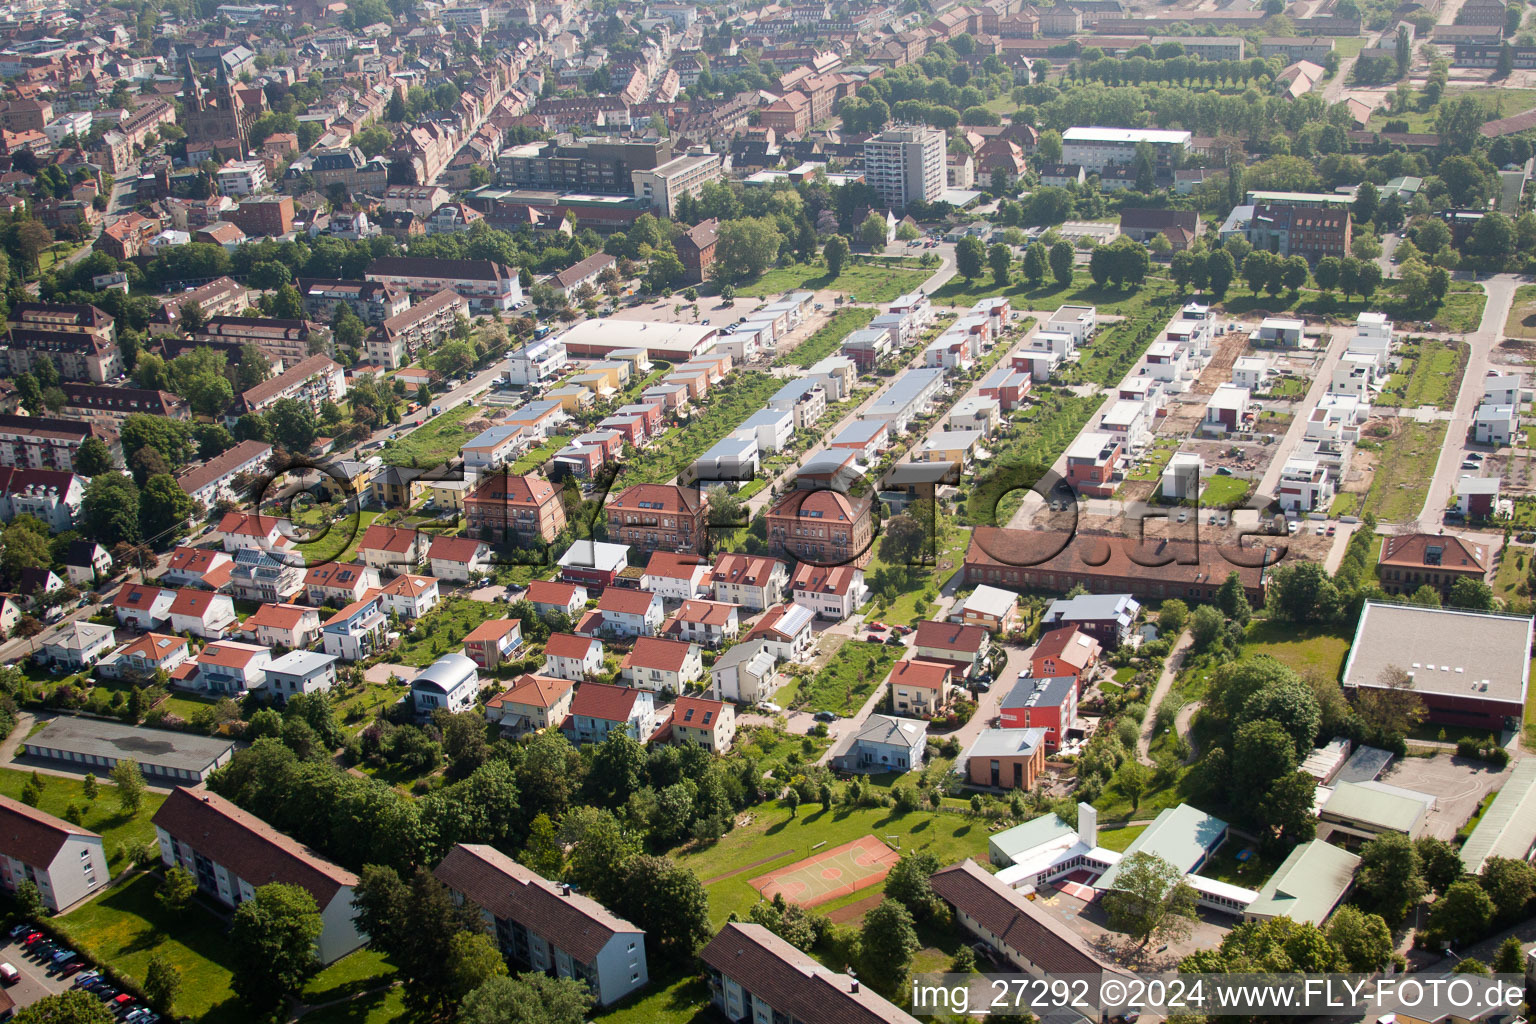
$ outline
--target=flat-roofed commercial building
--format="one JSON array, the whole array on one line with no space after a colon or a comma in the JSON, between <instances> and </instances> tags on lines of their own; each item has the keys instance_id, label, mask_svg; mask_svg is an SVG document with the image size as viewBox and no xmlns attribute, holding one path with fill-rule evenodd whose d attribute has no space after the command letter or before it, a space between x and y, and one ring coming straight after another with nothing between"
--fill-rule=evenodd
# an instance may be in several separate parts
<instances>
[{"instance_id":1,"label":"flat-roofed commercial building","mask_svg":"<svg viewBox=\"0 0 1536 1024\"><path fill-rule=\"evenodd\" d=\"M1393 605L1370 602L1363 608L1344 670L1343 683L1346 690L1384 687L1391 670L1406 673L1410 688L1424 701L1430 722L1497 731L1520 724L1528 686L1533 621L1531 617Z\"/></svg>"},{"instance_id":2,"label":"flat-roofed commercial building","mask_svg":"<svg viewBox=\"0 0 1536 1024\"><path fill-rule=\"evenodd\" d=\"M101 776L110 772L119 760L133 759L150 782L200 782L232 758L236 748L234 741L218 737L207 737L189 733L130 726L108 721L61 716L25 740L24 749L28 757L40 758L83 773L89 772Z\"/></svg>"},{"instance_id":3,"label":"flat-roofed commercial building","mask_svg":"<svg viewBox=\"0 0 1536 1024\"><path fill-rule=\"evenodd\" d=\"M1176 159L1188 151L1192 135L1190 131L1099 127L1071 127L1062 135L1064 163L1082 165L1089 173L1099 173L1112 166L1133 164L1138 145L1145 143L1153 146L1157 168L1171 175Z\"/></svg>"},{"instance_id":4,"label":"flat-roofed commercial building","mask_svg":"<svg viewBox=\"0 0 1536 1024\"><path fill-rule=\"evenodd\" d=\"M634 196L647 200L661 214L671 219L675 215L676 205L681 196L688 195L697 198L704 185L724 177L720 154L706 153L679 157L649 169L636 169L631 172Z\"/></svg>"}]
</instances>

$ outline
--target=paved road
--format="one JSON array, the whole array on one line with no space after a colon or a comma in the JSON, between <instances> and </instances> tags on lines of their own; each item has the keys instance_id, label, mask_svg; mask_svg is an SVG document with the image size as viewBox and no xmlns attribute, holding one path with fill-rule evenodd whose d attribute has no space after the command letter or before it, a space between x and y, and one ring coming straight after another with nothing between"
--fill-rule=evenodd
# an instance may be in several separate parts
<instances>
[{"instance_id":1,"label":"paved road","mask_svg":"<svg viewBox=\"0 0 1536 1024\"><path fill-rule=\"evenodd\" d=\"M1458 396L1436 466L1435 473L1419 521L1422 528L1437 528L1452 495L1455 482L1462 473L1460 466L1470 451L1492 452L1491 446L1470 444L1468 438L1475 412L1482 399L1482 382L1489 367L1491 353L1501 337L1521 277L1511 274L1499 274L1481 281L1487 296L1484 314L1477 330L1463 337L1469 347L1468 361Z\"/></svg>"},{"instance_id":2,"label":"paved road","mask_svg":"<svg viewBox=\"0 0 1536 1024\"><path fill-rule=\"evenodd\" d=\"M1323 96L1326 105L1330 106L1342 100L1348 88L1347 82L1354 65L1358 59L1357 55L1342 60L1337 73L1325 88ZM1363 48L1369 48L1375 45L1381 33L1372 33L1367 39Z\"/></svg>"},{"instance_id":3,"label":"paved road","mask_svg":"<svg viewBox=\"0 0 1536 1024\"><path fill-rule=\"evenodd\" d=\"M1274 496L1277 492L1279 479L1286 462L1304 436L1307 416L1327 391L1333 371L1348 346L1351 328L1344 326L1333 331L1329 347L1313 378L1313 382L1305 398L1294 407L1301 412L1294 417L1286 432L1279 441L1273 456L1257 488L1257 495Z\"/></svg>"}]
</instances>

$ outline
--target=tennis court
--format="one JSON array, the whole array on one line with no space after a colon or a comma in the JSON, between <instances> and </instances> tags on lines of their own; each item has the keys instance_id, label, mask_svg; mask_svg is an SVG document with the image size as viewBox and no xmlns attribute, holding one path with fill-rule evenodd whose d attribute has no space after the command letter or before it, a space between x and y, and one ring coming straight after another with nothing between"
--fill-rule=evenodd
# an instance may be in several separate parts
<instances>
[{"instance_id":1,"label":"tennis court","mask_svg":"<svg viewBox=\"0 0 1536 1024\"><path fill-rule=\"evenodd\" d=\"M786 901L810 907L882 882L900 855L874 835L867 835L840 846L817 852L805 859L751 880L749 884L766 899L782 894Z\"/></svg>"}]
</instances>

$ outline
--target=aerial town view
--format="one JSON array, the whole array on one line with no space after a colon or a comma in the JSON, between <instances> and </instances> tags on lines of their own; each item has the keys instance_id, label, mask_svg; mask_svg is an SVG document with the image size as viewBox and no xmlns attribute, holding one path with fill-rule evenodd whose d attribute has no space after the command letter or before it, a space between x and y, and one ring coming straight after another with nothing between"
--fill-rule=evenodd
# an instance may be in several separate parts
<instances>
[{"instance_id":1,"label":"aerial town view","mask_svg":"<svg viewBox=\"0 0 1536 1024\"><path fill-rule=\"evenodd\" d=\"M926 1004L921 979L1199 976L1261 971L1516 979L1514 1003L1442 1014L1398 1003L1335 1019L1372 1024L1524 1024L1524 977L1536 978L1536 240L1536 10L1524 0L783 0L348 0L14 0L0 14L0 1015L25 1024L961 1024L990 1009ZM1146 1009L990 1007L997 1024L1203 1024L1222 1015Z\"/></svg>"}]
</instances>

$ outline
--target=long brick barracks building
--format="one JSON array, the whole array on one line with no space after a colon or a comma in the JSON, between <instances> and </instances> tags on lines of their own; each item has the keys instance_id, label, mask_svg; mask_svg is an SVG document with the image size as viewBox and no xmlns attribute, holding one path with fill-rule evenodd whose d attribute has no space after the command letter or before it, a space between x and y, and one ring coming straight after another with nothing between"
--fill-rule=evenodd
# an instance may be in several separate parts
<instances>
[{"instance_id":1,"label":"long brick barracks building","mask_svg":"<svg viewBox=\"0 0 1536 1024\"><path fill-rule=\"evenodd\" d=\"M1030 589L1064 592L1079 584L1096 593L1125 592L1144 602L1169 598L1212 600L1231 572L1237 572L1251 605L1263 607L1267 574L1264 568L1234 564L1224 554L1225 546L1170 540L1150 540L1140 543L1133 539L1116 535L1076 534L984 527L974 529L964 562L964 577L966 585L986 584L1016 591ZM1262 549L1244 547L1239 557L1248 562L1261 562L1265 553ZM1273 549L1269 549L1269 561L1278 558Z\"/></svg>"}]
</instances>

